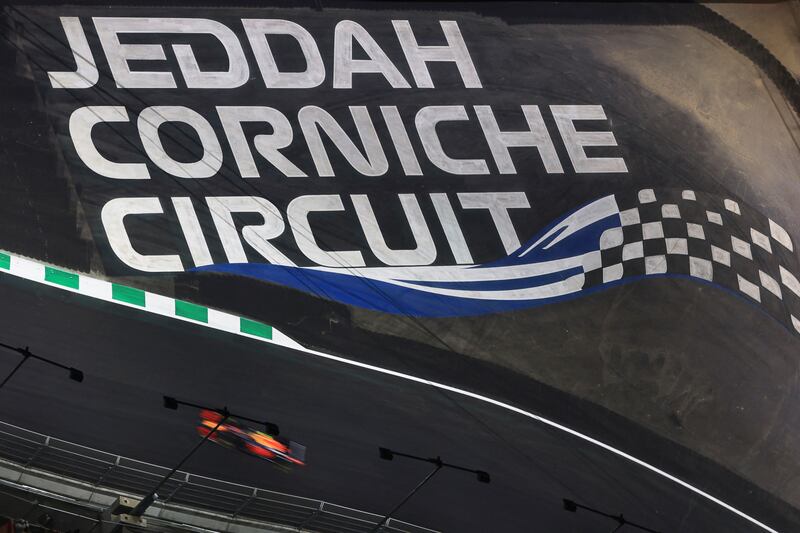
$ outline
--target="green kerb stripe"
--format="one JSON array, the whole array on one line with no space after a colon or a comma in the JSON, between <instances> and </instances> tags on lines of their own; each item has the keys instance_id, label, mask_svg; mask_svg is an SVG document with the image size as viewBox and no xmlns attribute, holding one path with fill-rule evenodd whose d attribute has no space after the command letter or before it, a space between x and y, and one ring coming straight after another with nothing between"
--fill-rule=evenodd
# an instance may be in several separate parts
<instances>
[{"instance_id":1,"label":"green kerb stripe","mask_svg":"<svg viewBox=\"0 0 800 533\"><path fill-rule=\"evenodd\" d=\"M257 336L271 340L272 338L272 327L268 325L244 318L240 318L240 332Z\"/></svg>"},{"instance_id":2,"label":"green kerb stripe","mask_svg":"<svg viewBox=\"0 0 800 533\"><path fill-rule=\"evenodd\" d=\"M175 300L175 315L180 316L204 323L208 323L208 309L205 307L181 300Z\"/></svg>"},{"instance_id":3,"label":"green kerb stripe","mask_svg":"<svg viewBox=\"0 0 800 533\"><path fill-rule=\"evenodd\" d=\"M45 267L45 280L52 283L75 289L79 289L79 275L50 267Z\"/></svg>"},{"instance_id":4,"label":"green kerb stripe","mask_svg":"<svg viewBox=\"0 0 800 533\"><path fill-rule=\"evenodd\" d=\"M145 306L145 294L142 290L112 283L112 299L140 306Z\"/></svg>"},{"instance_id":5,"label":"green kerb stripe","mask_svg":"<svg viewBox=\"0 0 800 533\"><path fill-rule=\"evenodd\" d=\"M10 255L3 253L0 252L0 268L6 269L6 270L10 269L10 262L11 258Z\"/></svg>"}]
</instances>

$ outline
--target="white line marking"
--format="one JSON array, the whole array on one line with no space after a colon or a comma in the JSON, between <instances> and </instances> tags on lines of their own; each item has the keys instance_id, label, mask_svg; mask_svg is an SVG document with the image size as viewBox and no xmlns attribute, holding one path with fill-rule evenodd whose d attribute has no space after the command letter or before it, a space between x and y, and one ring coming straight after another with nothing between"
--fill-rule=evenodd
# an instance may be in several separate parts
<instances>
[{"instance_id":1,"label":"white line marking","mask_svg":"<svg viewBox=\"0 0 800 533\"><path fill-rule=\"evenodd\" d=\"M240 322L239 317L220 311L213 309L208 309L208 322L210 326L220 330L232 333L239 333Z\"/></svg>"},{"instance_id":2,"label":"white line marking","mask_svg":"<svg viewBox=\"0 0 800 533\"><path fill-rule=\"evenodd\" d=\"M646 462L601 441L572 429L559 423L503 402L475 393L447 385L391 370L301 347L298 349L310 354L401 378L459 394L497 406L522 415L569 434L613 453L678 484L687 489L715 503L754 524L771 533L779 533L765 524L706 492Z\"/></svg>"},{"instance_id":3,"label":"white line marking","mask_svg":"<svg viewBox=\"0 0 800 533\"><path fill-rule=\"evenodd\" d=\"M175 316L174 310L175 306L174 299L153 293L147 292L146 295L146 306L151 312L171 318Z\"/></svg>"},{"instance_id":4,"label":"white line marking","mask_svg":"<svg viewBox=\"0 0 800 533\"><path fill-rule=\"evenodd\" d=\"M305 347L276 329L272 329L272 340L228 329L232 324L207 324L190 320L176 315L169 318L193 323L200 326L227 332L240 336L267 343L279 345L305 353L333 361L403 379L461 395L499 407L524 416L588 442L642 467L665 478L718 505L770 533L780 533L774 529L697 487L619 449L559 423L506 403L472 392L422 378L315 350ZM0 269L0 273L7 273L57 288L79 293L84 296L100 299L123 306L160 315L159 310L129 304L106 297L97 295L97 288L105 282L80 274L80 290L74 291L62 286L44 282L44 265L15 255L11 255L11 268L7 270ZM208 314L215 313L222 313L210 309ZM163 306L163 299L168 297L159 297L160 302Z\"/></svg>"},{"instance_id":5,"label":"white line marking","mask_svg":"<svg viewBox=\"0 0 800 533\"><path fill-rule=\"evenodd\" d=\"M20 277L41 283L45 283L44 278L45 269L43 265L26 259L15 256L11 256L11 269Z\"/></svg>"},{"instance_id":6,"label":"white line marking","mask_svg":"<svg viewBox=\"0 0 800 533\"><path fill-rule=\"evenodd\" d=\"M110 283L105 281L80 275L79 288L77 292L93 298L108 301L112 300L112 288Z\"/></svg>"}]
</instances>

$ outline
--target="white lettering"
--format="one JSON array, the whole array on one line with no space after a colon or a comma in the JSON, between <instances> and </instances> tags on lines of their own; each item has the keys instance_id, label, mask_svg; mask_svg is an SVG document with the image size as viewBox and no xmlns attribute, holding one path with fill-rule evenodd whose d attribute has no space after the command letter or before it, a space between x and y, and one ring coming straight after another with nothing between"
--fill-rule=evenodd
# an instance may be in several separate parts
<instances>
[{"instance_id":1,"label":"white lettering","mask_svg":"<svg viewBox=\"0 0 800 533\"><path fill-rule=\"evenodd\" d=\"M191 47L183 44L172 46L182 74L189 88L214 88L218 89L239 87L249 80L249 67L241 45L233 32L223 24L209 19L177 18L98 17L93 17L95 27L118 88L177 88L175 80L171 72L131 71L128 60L167 60L163 46L155 44L120 44L119 37L120 33L207 34L214 36L223 46L228 57L228 71L214 72L201 71Z\"/></svg>"},{"instance_id":2,"label":"white lettering","mask_svg":"<svg viewBox=\"0 0 800 533\"><path fill-rule=\"evenodd\" d=\"M510 254L519 249L521 245L507 209L518 208L530 208L525 192L487 192L485 193L457 193L463 209L488 209L507 254Z\"/></svg>"},{"instance_id":3,"label":"white lettering","mask_svg":"<svg viewBox=\"0 0 800 533\"><path fill-rule=\"evenodd\" d=\"M319 265L331 267L364 267L365 263L362 254L358 251L327 251L320 248L313 234L308 217L310 212L324 212L345 211L340 195L308 195L298 197L292 200L287 207L287 218L299 249L309 259Z\"/></svg>"},{"instance_id":4,"label":"white lettering","mask_svg":"<svg viewBox=\"0 0 800 533\"><path fill-rule=\"evenodd\" d=\"M311 88L319 86L325 80L325 68L317 45L312 35L301 26L288 20L272 19L243 19L242 22L258 65L267 88ZM280 72L266 37L270 35L289 35L297 41L305 58L307 67L305 71L299 72Z\"/></svg>"},{"instance_id":5,"label":"white lettering","mask_svg":"<svg viewBox=\"0 0 800 533\"><path fill-rule=\"evenodd\" d=\"M471 264L474 262L460 226L446 193L432 193L430 196L455 260L457 264Z\"/></svg>"},{"instance_id":6,"label":"white lettering","mask_svg":"<svg viewBox=\"0 0 800 533\"><path fill-rule=\"evenodd\" d=\"M208 246L190 197L173 197L172 200L182 230L194 263L196 267L213 264L213 261Z\"/></svg>"},{"instance_id":7,"label":"white lettering","mask_svg":"<svg viewBox=\"0 0 800 533\"><path fill-rule=\"evenodd\" d=\"M419 46L407 20L392 20L393 25L418 88L435 88L427 67L427 62L455 62L466 88L481 88L482 85L456 21L440 21L447 42L446 46Z\"/></svg>"},{"instance_id":8,"label":"white lettering","mask_svg":"<svg viewBox=\"0 0 800 533\"><path fill-rule=\"evenodd\" d=\"M85 165L93 171L102 176L117 179L149 179L150 177L147 167L144 163L118 163L110 161L99 153L92 139L92 130L96 124L107 122L128 122L129 118L124 106L88 106L77 109L71 114L69 124L70 135L77 153Z\"/></svg>"},{"instance_id":9,"label":"white lettering","mask_svg":"<svg viewBox=\"0 0 800 533\"><path fill-rule=\"evenodd\" d=\"M281 265L294 266L293 262L268 241L281 235L285 228L283 218L275 205L263 198L251 196L239 197L206 197L207 203L229 263L248 263L247 257L238 234L232 213L256 213L262 216L264 223L260 225L250 225L242 228L242 237L250 246L271 263Z\"/></svg>"},{"instance_id":10,"label":"white lettering","mask_svg":"<svg viewBox=\"0 0 800 533\"><path fill-rule=\"evenodd\" d=\"M406 176L416 175L423 175L407 131L403 123L402 119L396 106L380 106L380 109Z\"/></svg>"},{"instance_id":11,"label":"white lettering","mask_svg":"<svg viewBox=\"0 0 800 533\"><path fill-rule=\"evenodd\" d=\"M262 134L254 136L254 145L259 154L285 175L289 177L306 177L305 173L278 151L287 147L292 143L293 135L292 127L288 119L280 112L273 108L257 106L218 106L217 110L241 176L245 178L260 177L256 164L241 125L242 122L263 122L269 124L273 129L273 134Z\"/></svg>"},{"instance_id":12,"label":"white lettering","mask_svg":"<svg viewBox=\"0 0 800 533\"><path fill-rule=\"evenodd\" d=\"M319 175L323 177L335 176L330 161L321 138L319 130L323 129L329 137L356 171L367 176L376 176L383 175L388 169L388 162L367 109L363 106L350 106L349 108L361 141L364 146L366 157L362 154L344 130L328 112L316 106L306 106L299 111L298 119Z\"/></svg>"},{"instance_id":13,"label":"white lettering","mask_svg":"<svg viewBox=\"0 0 800 533\"><path fill-rule=\"evenodd\" d=\"M469 120L464 106L428 106L420 109L415 118L416 127L426 153L431 162L439 168L447 172L455 174L488 174L489 170L485 161L481 159L453 159L446 155L442 147L436 128L438 122L451 121L465 121Z\"/></svg>"},{"instance_id":14,"label":"white lettering","mask_svg":"<svg viewBox=\"0 0 800 533\"><path fill-rule=\"evenodd\" d=\"M185 178L207 178L215 175L222 166L222 153L220 145L213 128L206 119L196 112L184 106L153 106L144 109L139 115L138 124L139 134L146 152L151 160L164 171L172 175ZM192 127L198 135L203 152L201 157L197 162L184 163L174 159L165 152L159 133L159 127L166 122L179 122L184 123Z\"/></svg>"},{"instance_id":15,"label":"white lettering","mask_svg":"<svg viewBox=\"0 0 800 533\"><path fill-rule=\"evenodd\" d=\"M395 250L388 247L382 234L369 199L366 195L350 195L370 248L376 257L385 264L393 266L414 265L429 265L435 261L437 254L435 244L418 202L414 194L397 194L400 201L416 243L416 248Z\"/></svg>"},{"instance_id":16,"label":"white lettering","mask_svg":"<svg viewBox=\"0 0 800 533\"><path fill-rule=\"evenodd\" d=\"M161 272L184 271L179 255L142 255L134 249L124 225L124 218L129 215L164 214L159 198L144 198L116 198L105 204L101 212L101 220L106 232L110 246L119 259L124 263L134 269L147 272Z\"/></svg>"},{"instance_id":17,"label":"white lettering","mask_svg":"<svg viewBox=\"0 0 800 533\"><path fill-rule=\"evenodd\" d=\"M509 152L509 147L537 147L547 173L563 173L562 167L538 106L522 105L522 110L530 129L526 131L502 132L499 128L497 121L490 106L474 106L481 125L498 169L501 174L513 174L517 172Z\"/></svg>"},{"instance_id":18,"label":"white lettering","mask_svg":"<svg viewBox=\"0 0 800 533\"><path fill-rule=\"evenodd\" d=\"M76 70L72 72L47 72L52 88L77 89L82 89L94 86L99 81L99 73L94 61L93 55L78 17L60 17L61 22L76 64Z\"/></svg>"},{"instance_id":19,"label":"white lettering","mask_svg":"<svg viewBox=\"0 0 800 533\"><path fill-rule=\"evenodd\" d=\"M601 105L555 105L550 108L574 168L577 173L628 173L625 161L621 158L588 158L583 147L590 146L618 146L613 133L596 131L580 132L576 131L573 121L578 120L605 120L606 116Z\"/></svg>"},{"instance_id":20,"label":"white lettering","mask_svg":"<svg viewBox=\"0 0 800 533\"><path fill-rule=\"evenodd\" d=\"M336 25L334 43L334 65L333 88L352 88L352 73L381 73L393 88L410 88L409 84L388 57L371 36L360 24L349 20L343 20ZM366 53L369 59L353 59L353 43L355 39Z\"/></svg>"}]
</instances>

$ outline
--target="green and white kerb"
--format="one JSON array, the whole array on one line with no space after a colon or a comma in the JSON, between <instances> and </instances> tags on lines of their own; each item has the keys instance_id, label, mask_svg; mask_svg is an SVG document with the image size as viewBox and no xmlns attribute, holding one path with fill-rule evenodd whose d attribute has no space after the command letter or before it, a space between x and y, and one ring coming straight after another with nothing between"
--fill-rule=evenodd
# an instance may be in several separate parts
<instances>
[{"instance_id":1,"label":"green and white kerb","mask_svg":"<svg viewBox=\"0 0 800 533\"><path fill-rule=\"evenodd\" d=\"M0 273L5 273L93 298L138 309L147 312L180 320L201 324L211 328L297 349L300 345L270 325L182 300L172 298L120 284L99 279L57 267L51 266L0 250Z\"/></svg>"}]
</instances>

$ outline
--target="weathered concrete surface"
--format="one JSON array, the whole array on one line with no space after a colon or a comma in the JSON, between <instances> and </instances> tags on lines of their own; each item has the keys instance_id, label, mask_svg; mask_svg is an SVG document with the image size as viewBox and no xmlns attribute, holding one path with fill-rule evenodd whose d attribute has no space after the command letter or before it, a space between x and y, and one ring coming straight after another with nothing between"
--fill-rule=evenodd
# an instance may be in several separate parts
<instances>
[{"instance_id":1,"label":"weathered concrete surface","mask_svg":"<svg viewBox=\"0 0 800 533\"><path fill-rule=\"evenodd\" d=\"M705 4L711 9L717 12L755 37L791 71L796 77L800 77L800 33L797 29L800 25L800 3L796 0L785 0L781 2L748 3L742 2L727 3L723 2L714 2Z\"/></svg>"},{"instance_id":2,"label":"weathered concrete surface","mask_svg":"<svg viewBox=\"0 0 800 533\"><path fill-rule=\"evenodd\" d=\"M592 37L591 33L582 34L586 47L596 52L596 60L629 76L638 86L663 100L692 119L703 130L716 165L707 171L715 173L718 181L759 208L782 217L796 228L798 223L797 209L800 161L800 151L773 99L780 96L769 91L765 84L769 83L757 66L714 37L696 28L678 27L636 28L623 27L614 32L614 36ZM687 152L686 157L691 159L709 155ZM664 140L681 144L680 139Z\"/></svg>"}]
</instances>

